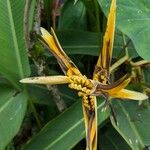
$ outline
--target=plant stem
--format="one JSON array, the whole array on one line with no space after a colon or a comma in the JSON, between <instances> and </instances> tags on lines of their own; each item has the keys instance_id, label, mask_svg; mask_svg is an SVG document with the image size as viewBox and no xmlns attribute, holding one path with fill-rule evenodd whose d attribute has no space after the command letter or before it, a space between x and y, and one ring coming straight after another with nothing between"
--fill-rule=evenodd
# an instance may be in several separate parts
<instances>
[{"instance_id":1,"label":"plant stem","mask_svg":"<svg viewBox=\"0 0 150 150\"><path fill-rule=\"evenodd\" d=\"M122 33L123 41L125 47L126 45L125 50L125 54L128 58L129 57L128 50L127 46L126 46L127 44L126 39L124 33Z\"/></svg>"},{"instance_id":2,"label":"plant stem","mask_svg":"<svg viewBox=\"0 0 150 150\"><path fill-rule=\"evenodd\" d=\"M65 109L67 108L67 107L64 100L60 97L60 94L58 89L57 86L47 85L47 89L51 92L54 98L54 101L59 111L61 112ZM43 76L45 76L44 71L45 66L46 68L45 63L46 63L43 59L43 61L38 60L40 61L37 60L36 62L33 58L33 61L36 66L38 71L38 75Z\"/></svg>"},{"instance_id":3,"label":"plant stem","mask_svg":"<svg viewBox=\"0 0 150 150\"><path fill-rule=\"evenodd\" d=\"M111 73L119 66L129 59L127 55L126 55L120 59L116 62L110 67L110 71Z\"/></svg>"},{"instance_id":4,"label":"plant stem","mask_svg":"<svg viewBox=\"0 0 150 150\"><path fill-rule=\"evenodd\" d=\"M115 69L126 61L129 60L128 48L126 46L125 48L125 56L124 56L116 62L110 67L110 72L114 71ZM124 45L127 45L125 37L125 36L122 32L123 41Z\"/></svg>"},{"instance_id":5,"label":"plant stem","mask_svg":"<svg viewBox=\"0 0 150 150\"><path fill-rule=\"evenodd\" d=\"M12 141L7 145L6 150L15 150L13 141Z\"/></svg>"},{"instance_id":6,"label":"plant stem","mask_svg":"<svg viewBox=\"0 0 150 150\"><path fill-rule=\"evenodd\" d=\"M40 130L42 127L42 125L39 117L35 107L31 98L29 98L29 104L33 113L34 116L36 120L37 124Z\"/></svg>"},{"instance_id":7,"label":"plant stem","mask_svg":"<svg viewBox=\"0 0 150 150\"><path fill-rule=\"evenodd\" d=\"M140 60L142 61L134 62L130 61L130 64L134 67L145 65L150 64L150 61L144 60Z\"/></svg>"}]
</instances>

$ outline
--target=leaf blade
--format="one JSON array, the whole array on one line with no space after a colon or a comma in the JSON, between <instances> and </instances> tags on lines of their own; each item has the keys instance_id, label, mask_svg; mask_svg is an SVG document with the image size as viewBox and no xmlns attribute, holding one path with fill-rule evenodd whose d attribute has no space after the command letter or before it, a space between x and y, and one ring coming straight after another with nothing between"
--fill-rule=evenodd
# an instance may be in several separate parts
<instances>
[{"instance_id":1,"label":"leaf blade","mask_svg":"<svg viewBox=\"0 0 150 150\"><path fill-rule=\"evenodd\" d=\"M83 115L82 112L81 101L78 101L77 103L72 106L65 112L57 118L48 123L41 132L30 141L30 143L28 143L24 149L24 150L28 150L32 149L37 148L40 150L45 149L52 149L50 150L56 149L54 150L60 149L60 146L62 149L66 149L71 148L85 136L84 121ZM103 114L101 114L101 122L107 118L109 113L108 112L106 113L103 112ZM99 103L98 106L98 114L99 116L101 112L101 108L103 105L103 103ZM72 132L68 132L70 133L68 134L65 133L69 130L67 129L72 129ZM60 140L57 141L57 137L58 135L58 139L61 138ZM100 118L98 123L99 125L100 123ZM68 141L69 142L64 142L64 141Z\"/></svg>"},{"instance_id":2,"label":"leaf blade","mask_svg":"<svg viewBox=\"0 0 150 150\"><path fill-rule=\"evenodd\" d=\"M24 76L28 76L30 72L28 59L27 56L27 52L24 40L23 27L23 15L24 3L22 0L13 2L12 0L8 0L6 1L0 1L0 7L1 11L0 18L1 18L0 23L0 36L1 34L0 40L1 44L0 45L0 53L1 57L0 62L0 74L1 74L11 82L15 85L19 84L18 83L18 79L20 79L24 77Z\"/></svg>"},{"instance_id":3,"label":"leaf blade","mask_svg":"<svg viewBox=\"0 0 150 150\"><path fill-rule=\"evenodd\" d=\"M113 101L114 107L114 109L117 115L118 126L116 126L113 122L113 125L119 133L125 140L130 146L132 149L136 149L139 150L144 149L145 145L150 144L146 142L145 137L147 137L150 136L150 133L148 129L149 127L149 123L146 116L145 115L145 111L147 114L147 116L150 112L148 108L139 108L143 106L138 106L138 104L134 102L123 101L115 100L117 101ZM143 129L143 124L145 124L144 127ZM148 142L150 142L149 139ZM146 136L145 135L146 132Z\"/></svg>"},{"instance_id":4,"label":"leaf blade","mask_svg":"<svg viewBox=\"0 0 150 150\"><path fill-rule=\"evenodd\" d=\"M149 39L150 30L150 26L149 28L150 21L149 17L150 17L149 13L150 9L149 1L145 0L135 0L137 1L127 0L128 1L117 0L117 20L116 24L119 29L124 33L128 35L131 39L132 40L136 50L140 56L147 60L150 60L149 56L147 55L149 51L150 43L149 45L150 37ZM99 4L101 5L103 10L105 13L106 14L108 10L107 11L110 1L102 0L98 0Z\"/></svg>"},{"instance_id":5,"label":"leaf blade","mask_svg":"<svg viewBox=\"0 0 150 150\"><path fill-rule=\"evenodd\" d=\"M25 94L26 93L20 93L16 95L16 94L15 90L4 85L0 89L0 121L1 119L0 128L0 149L4 149L5 147L10 141L18 132L23 119L27 104L27 98Z\"/></svg>"}]
</instances>

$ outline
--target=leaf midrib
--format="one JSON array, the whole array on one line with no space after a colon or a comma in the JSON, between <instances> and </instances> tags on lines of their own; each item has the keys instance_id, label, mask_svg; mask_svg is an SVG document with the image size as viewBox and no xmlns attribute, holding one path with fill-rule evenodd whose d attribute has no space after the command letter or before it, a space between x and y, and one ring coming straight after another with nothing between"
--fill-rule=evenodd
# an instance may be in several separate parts
<instances>
[{"instance_id":1,"label":"leaf midrib","mask_svg":"<svg viewBox=\"0 0 150 150\"><path fill-rule=\"evenodd\" d=\"M61 139L64 137L77 126L84 121L84 118L81 118L78 122L69 129L67 129L67 132L66 132L60 136L58 136L60 137L55 140L49 145L44 148L44 150L48 150ZM104 102L100 104L97 108L97 110L104 105Z\"/></svg>"},{"instance_id":2,"label":"leaf midrib","mask_svg":"<svg viewBox=\"0 0 150 150\"><path fill-rule=\"evenodd\" d=\"M68 132L66 132L60 136L58 137L60 138L56 138L58 139L54 141L49 145L45 148L45 150L49 150L49 148L50 148L55 144L61 139L64 137L71 131L81 123L83 122L83 118L79 121L73 126L66 131Z\"/></svg>"},{"instance_id":3,"label":"leaf midrib","mask_svg":"<svg viewBox=\"0 0 150 150\"><path fill-rule=\"evenodd\" d=\"M14 97L10 97L8 101L3 105L2 106L1 108L0 106L0 115L4 109L10 104L11 100L13 100Z\"/></svg>"},{"instance_id":4,"label":"leaf midrib","mask_svg":"<svg viewBox=\"0 0 150 150\"><path fill-rule=\"evenodd\" d=\"M13 18L11 5L9 0L7 0L8 12L9 15L7 16L9 16L10 24L11 29L12 33L13 40L15 52L16 56L15 54L17 60L18 70L19 70L20 78L23 78L24 76L23 70L23 66L21 60L20 53L18 45L18 43L16 35L14 22Z\"/></svg>"}]
</instances>

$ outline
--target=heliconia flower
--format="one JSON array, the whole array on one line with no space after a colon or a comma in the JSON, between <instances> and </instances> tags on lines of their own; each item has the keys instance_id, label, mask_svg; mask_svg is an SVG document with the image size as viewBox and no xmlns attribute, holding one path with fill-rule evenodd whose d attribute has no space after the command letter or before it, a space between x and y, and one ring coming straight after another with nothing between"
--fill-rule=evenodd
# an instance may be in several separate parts
<instances>
[{"instance_id":1,"label":"heliconia flower","mask_svg":"<svg viewBox=\"0 0 150 150\"><path fill-rule=\"evenodd\" d=\"M143 100L148 98L147 95L137 92L125 89L124 89L130 81L130 77L126 75L119 80L113 83L110 83L110 68L114 38L115 27L116 9L116 0L112 0L110 11L108 17L107 26L103 41L103 47L94 71L93 75L93 79L89 79L84 75L82 75L80 71L62 49L53 29L51 29L51 34L43 28L41 28L41 34L42 40L47 46L52 54L54 55L58 62L65 75L66 76L52 76L38 77L34 77L23 79L19 82L25 83L48 84L69 84L69 87L78 91L78 95L82 97L82 104L85 124L86 134L86 140L87 146L86 150L97 150L97 109L96 96L105 96L107 99L112 97L115 98L127 99L138 100Z\"/></svg>"}]
</instances>

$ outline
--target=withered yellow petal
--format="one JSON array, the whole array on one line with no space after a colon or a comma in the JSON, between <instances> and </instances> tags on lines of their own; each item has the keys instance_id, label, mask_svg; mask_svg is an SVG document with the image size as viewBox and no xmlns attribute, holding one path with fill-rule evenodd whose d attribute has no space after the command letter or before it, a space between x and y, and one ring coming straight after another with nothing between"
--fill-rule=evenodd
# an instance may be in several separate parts
<instances>
[{"instance_id":1,"label":"withered yellow petal","mask_svg":"<svg viewBox=\"0 0 150 150\"><path fill-rule=\"evenodd\" d=\"M129 78L128 78L124 80L123 78L125 78L125 76L118 81L111 85L107 85L111 87L111 88L104 91L108 91L107 92L110 96L115 93L116 93L121 90L125 88L129 83L131 79Z\"/></svg>"},{"instance_id":2,"label":"withered yellow petal","mask_svg":"<svg viewBox=\"0 0 150 150\"><path fill-rule=\"evenodd\" d=\"M116 17L116 0L112 0L111 6L110 8L110 12L108 16L107 26L105 34L103 40L103 46L100 59L100 64L102 67L103 68L109 69L110 63L111 63L112 53L113 46L114 40L115 23Z\"/></svg>"},{"instance_id":3,"label":"withered yellow petal","mask_svg":"<svg viewBox=\"0 0 150 150\"><path fill-rule=\"evenodd\" d=\"M58 84L64 84L69 83L69 78L66 76L44 76L40 77L34 77L26 78L19 81L22 83L26 83L41 84L49 84L53 85Z\"/></svg>"},{"instance_id":4,"label":"withered yellow petal","mask_svg":"<svg viewBox=\"0 0 150 150\"><path fill-rule=\"evenodd\" d=\"M84 118L86 133L86 150L97 150L97 106L96 97L93 96L94 99L92 100L94 103L93 102L94 108L93 110L89 110L89 108L85 106L85 101L83 98L82 103ZM86 97L89 98L88 102L89 100L90 102L90 97L91 96Z\"/></svg>"},{"instance_id":5,"label":"withered yellow petal","mask_svg":"<svg viewBox=\"0 0 150 150\"><path fill-rule=\"evenodd\" d=\"M143 100L148 99L148 96L145 94L138 92L125 89L120 90L119 92L115 93L114 92L111 96L115 98L127 99L138 100Z\"/></svg>"},{"instance_id":6,"label":"withered yellow petal","mask_svg":"<svg viewBox=\"0 0 150 150\"><path fill-rule=\"evenodd\" d=\"M41 36L46 44L49 48L49 49L56 58L61 68L66 75L67 73L67 72L69 69L74 70L76 71L74 72L80 74L80 72L75 65L71 60L66 54L61 47L60 43L59 42L53 29L51 29L52 35L46 30L45 29L41 27Z\"/></svg>"},{"instance_id":7,"label":"withered yellow petal","mask_svg":"<svg viewBox=\"0 0 150 150\"><path fill-rule=\"evenodd\" d=\"M126 75L124 76L119 80L112 84L108 85L104 85L99 82L93 82L93 80L91 80L95 86L95 88L91 91L91 95L96 95L94 96L101 95L103 92L109 94L110 96L115 93L116 93L122 89L123 89L127 86L130 81L130 77L129 79L127 75Z\"/></svg>"},{"instance_id":8,"label":"withered yellow petal","mask_svg":"<svg viewBox=\"0 0 150 150\"><path fill-rule=\"evenodd\" d=\"M112 56L112 52L114 40L115 25L116 15L116 0L112 0L112 1L109 14L108 17L107 26L103 40L103 45L100 56L99 56L96 67L94 73L95 75L97 72L97 68L101 69L99 70L104 69L106 71L107 71L108 76L106 77L109 77L109 69L111 61Z\"/></svg>"},{"instance_id":9,"label":"withered yellow petal","mask_svg":"<svg viewBox=\"0 0 150 150\"><path fill-rule=\"evenodd\" d=\"M56 54L60 54L59 53L58 47L55 41L53 36L45 29L41 27L40 29L41 33L41 37L45 40L43 41L48 45L46 46L50 46L49 47L52 52L52 53Z\"/></svg>"}]
</instances>

